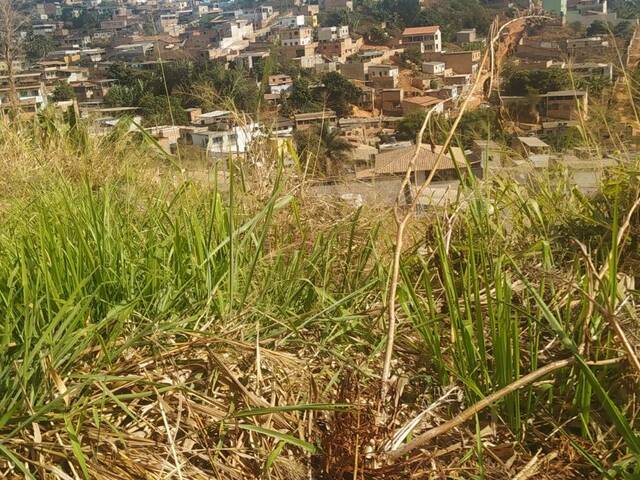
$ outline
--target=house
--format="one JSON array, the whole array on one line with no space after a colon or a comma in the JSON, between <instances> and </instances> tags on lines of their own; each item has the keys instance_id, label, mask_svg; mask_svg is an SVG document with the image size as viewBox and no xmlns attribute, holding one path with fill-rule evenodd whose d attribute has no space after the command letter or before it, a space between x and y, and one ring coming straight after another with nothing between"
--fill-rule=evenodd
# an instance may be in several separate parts
<instances>
[{"instance_id":1,"label":"house","mask_svg":"<svg viewBox=\"0 0 640 480\"><path fill-rule=\"evenodd\" d=\"M96 134L105 134L112 130L124 117L132 118L135 123L140 124L142 119L140 115L136 115L136 111L140 110L136 107L121 107L97 108L93 105L88 106L80 106L80 116L84 119L89 119L92 132ZM134 124L130 124L129 131L137 130L139 128Z\"/></svg>"},{"instance_id":2,"label":"house","mask_svg":"<svg viewBox=\"0 0 640 480\"><path fill-rule=\"evenodd\" d=\"M113 56L121 60L132 61L143 59L153 50L154 44L150 42L143 42L139 43L134 43L115 46Z\"/></svg>"},{"instance_id":3,"label":"house","mask_svg":"<svg viewBox=\"0 0 640 480\"><path fill-rule=\"evenodd\" d=\"M611 63L585 62L587 63L581 63L565 64L564 67L571 70L572 74L581 77L597 77L609 80L613 80L613 64Z\"/></svg>"},{"instance_id":4,"label":"house","mask_svg":"<svg viewBox=\"0 0 640 480\"><path fill-rule=\"evenodd\" d=\"M560 43L556 41L552 41L526 38L522 38L519 42L516 49L515 55L520 58L542 60L563 60L566 55L565 51L561 47Z\"/></svg>"},{"instance_id":5,"label":"house","mask_svg":"<svg viewBox=\"0 0 640 480\"><path fill-rule=\"evenodd\" d=\"M251 23L244 19L238 19L240 20L228 21L215 24L210 37L206 39L217 48L225 51L238 50L242 50L248 47L249 43L254 40L254 29Z\"/></svg>"},{"instance_id":6,"label":"house","mask_svg":"<svg viewBox=\"0 0 640 480\"><path fill-rule=\"evenodd\" d=\"M427 62L441 62L445 63L447 69L451 69L457 74L466 74L475 75L478 70L481 58L481 50L470 50L468 51L429 52L425 52L424 59Z\"/></svg>"},{"instance_id":7,"label":"house","mask_svg":"<svg viewBox=\"0 0 640 480\"><path fill-rule=\"evenodd\" d=\"M182 127L169 125L165 125L163 126L151 127L145 129L156 141L165 152L171 154L176 154L176 146L180 136L180 131Z\"/></svg>"},{"instance_id":8,"label":"house","mask_svg":"<svg viewBox=\"0 0 640 480\"><path fill-rule=\"evenodd\" d=\"M377 107L381 110L384 115L397 116L403 116L403 110L402 103L404 99L404 90L400 88L395 88L393 89L383 89L376 99L377 101Z\"/></svg>"},{"instance_id":9,"label":"house","mask_svg":"<svg viewBox=\"0 0 640 480\"><path fill-rule=\"evenodd\" d=\"M179 18L177 13L165 13L160 15L157 22L157 26L158 30L162 32L169 33L173 31L177 26L179 22Z\"/></svg>"},{"instance_id":10,"label":"house","mask_svg":"<svg viewBox=\"0 0 640 480\"><path fill-rule=\"evenodd\" d=\"M325 57L326 57L335 61L345 62L347 58L358 52L363 42L361 38L355 41L348 36L345 38L339 38L331 40L319 40L317 48L317 52Z\"/></svg>"},{"instance_id":11,"label":"house","mask_svg":"<svg viewBox=\"0 0 640 480\"><path fill-rule=\"evenodd\" d=\"M273 75L269 76L268 81L269 89L271 94L275 94L279 97L282 93L290 90L293 84L293 81L291 77L287 75L280 74L278 75Z\"/></svg>"},{"instance_id":12,"label":"house","mask_svg":"<svg viewBox=\"0 0 640 480\"><path fill-rule=\"evenodd\" d=\"M88 80L89 74L88 68L70 66L61 61L44 61L38 63L43 75L45 82L50 85L59 81L64 81L69 83L74 82L84 81Z\"/></svg>"},{"instance_id":13,"label":"house","mask_svg":"<svg viewBox=\"0 0 640 480\"><path fill-rule=\"evenodd\" d=\"M399 68L394 65L370 65L368 68L367 79L372 83L375 88L396 88L398 84L399 72Z\"/></svg>"},{"instance_id":14,"label":"house","mask_svg":"<svg viewBox=\"0 0 640 480\"><path fill-rule=\"evenodd\" d=\"M445 100L454 100L460 96L462 88L458 85L447 85L437 89L429 90L426 93L433 97L439 98Z\"/></svg>"},{"instance_id":15,"label":"house","mask_svg":"<svg viewBox=\"0 0 640 480\"><path fill-rule=\"evenodd\" d=\"M445 62L437 61L422 62L422 71L425 73L438 76L444 75L446 70L446 66Z\"/></svg>"},{"instance_id":16,"label":"house","mask_svg":"<svg viewBox=\"0 0 640 480\"><path fill-rule=\"evenodd\" d=\"M17 103L17 107L24 113L30 114L35 113L47 104L47 100L45 87L42 81L40 72L25 72L12 75ZM0 76L0 110L5 111L12 106L11 79L7 76Z\"/></svg>"},{"instance_id":17,"label":"house","mask_svg":"<svg viewBox=\"0 0 640 480\"><path fill-rule=\"evenodd\" d=\"M31 27L34 35L51 35L55 32L57 28L57 24L53 23L44 23L42 24L33 24Z\"/></svg>"},{"instance_id":18,"label":"house","mask_svg":"<svg viewBox=\"0 0 640 480\"><path fill-rule=\"evenodd\" d=\"M309 27L296 27L282 30L280 33L280 38L282 46L287 47L295 47L309 45L313 42L313 36L312 38L313 30Z\"/></svg>"},{"instance_id":19,"label":"house","mask_svg":"<svg viewBox=\"0 0 640 480\"><path fill-rule=\"evenodd\" d=\"M180 129L180 135L179 144L193 146L215 157L225 157L229 155L239 154L243 154L247 152L252 142L261 135L260 129L258 123L250 122L244 125L237 124L221 130L213 130L206 128L202 128L189 127Z\"/></svg>"},{"instance_id":20,"label":"house","mask_svg":"<svg viewBox=\"0 0 640 480\"><path fill-rule=\"evenodd\" d=\"M335 112L331 110L324 110L326 111L298 114L294 115L294 122L296 129L305 129L314 126L326 125L329 126L335 126L337 122L337 117Z\"/></svg>"},{"instance_id":21,"label":"house","mask_svg":"<svg viewBox=\"0 0 640 480\"><path fill-rule=\"evenodd\" d=\"M503 158L505 151L505 147L491 140L475 140L472 149L472 156L478 163L479 161L484 173L491 167L498 167L502 166Z\"/></svg>"},{"instance_id":22,"label":"house","mask_svg":"<svg viewBox=\"0 0 640 480\"><path fill-rule=\"evenodd\" d=\"M343 39L349 37L349 28L346 24L345 26L339 26L323 27L319 28L317 33L319 41L330 41L334 40Z\"/></svg>"},{"instance_id":23,"label":"house","mask_svg":"<svg viewBox=\"0 0 640 480\"><path fill-rule=\"evenodd\" d=\"M14 73L22 71L24 68L24 61L19 59L17 59L12 62L13 71ZM8 65L4 60L0 60L0 76L5 74L8 70Z\"/></svg>"},{"instance_id":24,"label":"house","mask_svg":"<svg viewBox=\"0 0 640 480\"><path fill-rule=\"evenodd\" d=\"M69 82L74 91L76 98L79 102L84 102L93 101L98 103L102 102L109 89L109 84L86 81L80 81L78 82Z\"/></svg>"},{"instance_id":25,"label":"house","mask_svg":"<svg viewBox=\"0 0 640 480\"><path fill-rule=\"evenodd\" d=\"M418 46L421 52L429 51L432 52L442 52L442 41L440 27L438 26L425 26L423 27L410 27L405 29L402 33L402 37L401 42L404 47Z\"/></svg>"},{"instance_id":26,"label":"house","mask_svg":"<svg viewBox=\"0 0 640 480\"><path fill-rule=\"evenodd\" d=\"M433 181L454 180L459 178L458 172L466 170L468 161L475 175L482 176L480 162L466 157L464 152L458 147L451 147L444 153L441 145L428 145L422 144L417 152L411 175L412 184L416 186L422 185L433 170L436 170ZM405 175L416 153L416 145L411 145L379 152L376 156L373 171L374 175L386 175L401 176Z\"/></svg>"},{"instance_id":27,"label":"house","mask_svg":"<svg viewBox=\"0 0 640 480\"><path fill-rule=\"evenodd\" d=\"M247 70L252 70L258 63L263 62L270 56L270 52L266 50L250 51L246 50L238 54L234 60L236 65Z\"/></svg>"},{"instance_id":28,"label":"house","mask_svg":"<svg viewBox=\"0 0 640 480\"><path fill-rule=\"evenodd\" d=\"M463 86L471 84L471 74L453 74L451 75L445 75L442 79L445 85L459 85Z\"/></svg>"},{"instance_id":29,"label":"house","mask_svg":"<svg viewBox=\"0 0 640 480\"><path fill-rule=\"evenodd\" d=\"M426 112L434 108L436 113L444 113L444 100L435 97L423 95L425 96L419 96L408 98L404 98L401 102L401 106L403 115L417 111L422 111Z\"/></svg>"},{"instance_id":30,"label":"house","mask_svg":"<svg viewBox=\"0 0 640 480\"><path fill-rule=\"evenodd\" d=\"M338 70L338 63L334 61L330 61L332 62L326 62L318 63L314 66L316 74L321 75L327 73L334 72Z\"/></svg>"},{"instance_id":31,"label":"house","mask_svg":"<svg viewBox=\"0 0 640 480\"><path fill-rule=\"evenodd\" d=\"M196 109L195 115L191 115L191 124L195 126L204 126L219 129L227 129L233 122L233 117L232 112L225 110L216 110L204 113L202 113L200 109Z\"/></svg>"},{"instance_id":32,"label":"house","mask_svg":"<svg viewBox=\"0 0 640 480\"><path fill-rule=\"evenodd\" d=\"M325 61L325 57L319 54L314 54L314 46L313 45L307 46L301 48L297 48L295 52L296 56L295 56L290 59L297 64L303 69L310 69L308 70L316 69L320 66L324 65Z\"/></svg>"},{"instance_id":33,"label":"house","mask_svg":"<svg viewBox=\"0 0 640 480\"><path fill-rule=\"evenodd\" d=\"M346 10L353 11L353 0L321 0L320 5L321 10L328 12L335 11Z\"/></svg>"},{"instance_id":34,"label":"house","mask_svg":"<svg viewBox=\"0 0 640 480\"><path fill-rule=\"evenodd\" d=\"M593 56L605 55L612 51L612 47L607 40L599 36L590 37L573 39L567 39L565 42L565 46L566 54L577 60L581 60L595 57Z\"/></svg>"},{"instance_id":35,"label":"house","mask_svg":"<svg viewBox=\"0 0 640 480\"><path fill-rule=\"evenodd\" d=\"M276 28L281 29L289 29L293 28L302 27L306 25L306 19L304 15L287 15L289 16L279 17L276 24Z\"/></svg>"},{"instance_id":36,"label":"house","mask_svg":"<svg viewBox=\"0 0 640 480\"><path fill-rule=\"evenodd\" d=\"M393 53L396 53L392 50L386 49L366 49L349 58L347 62L340 65L340 73L351 80L368 81L368 71L370 66L377 65L390 61Z\"/></svg>"},{"instance_id":37,"label":"house","mask_svg":"<svg viewBox=\"0 0 640 480\"><path fill-rule=\"evenodd\" d=\"M512 147L515 151L519 153L526 159L533 164L534 168L548 168L551 150L550 146L535 136L525 136L523 137L516 137L513 142Z\"/></svg>"},{"instance_id":38,"label":"house","mask_svg":"<svg viewBox=\"0 0 640 480\"><path fill-rule=\"evenodd\" d=\"M318 22L319 6L317 5L305 4L300 8L299 12L305 16L305 24L314 28L318 27Z\"/></svg>"},{"instance_id":39,"label":"house","mask_svg":"<svg viewBox=\"0 0 640 480\"><path fill-rule=\"evenodd\" d=\"M572 90L565 91L553 91L538 96L539 100L539 110L542 116L553 119L574 120L588 116L588 94L586 91Z\"/></svg>"},{"instance_id":40,"label":"house","mask_svg":"<svg viewBox=\"0 0 640 480\"><path fill-rule=\"evenodd\" d=\"M466 44L475 42L477 40L476 31L475 27L470 29L464 29L456 32L456 43L461 44Z\"/></svg>"}]
</instances>

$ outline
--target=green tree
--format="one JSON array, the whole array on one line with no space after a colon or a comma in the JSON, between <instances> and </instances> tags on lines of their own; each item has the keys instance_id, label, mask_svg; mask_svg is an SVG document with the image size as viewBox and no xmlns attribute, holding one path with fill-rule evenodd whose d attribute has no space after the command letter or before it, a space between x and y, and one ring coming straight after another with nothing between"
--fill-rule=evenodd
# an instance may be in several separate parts
<instances>
[{"instance_id":1,"label":"green tree","mask_svg":"<svg viewBox=\"0 0 640 480\"><path fill-rule=\"evenodd\" d=\"M396 127L396 138L399 140L407 140L414 141L424 121L427 112L417 111L409 113L403 117Z\"/></svg>"},{"instance_id":2,"label":"green tree","mask_svg":"<svg viewBox=\"0 0 640 480\"><path fill-rule=\"evenodd\" d=\"M324 102L327 107L335 111L338 117L344 117L351 114L353 104L358 104L362 97L362 90L338 72L329 72L322 77Z\"/></svg>"},{"instance_id":3,"label":"green tree","mask_svg":"<svg viewBox=\"0 0 640 480\"><path fill-rule=\"evenodd\" d=\"M181 89L181 93L191 98L197 105L212 104L226 108L234 108L246 112L255 112L258 107L259 89L254 79L244 69L227 69L225 64L221 62L208 62L197 70L201 70L194 77L197 87L194 94L187 89Z\"/></svg>"},{"instance_id":4,"label":"green tree","mask_svg":"<svg viewBox=\"0 0 640 480\"><path fill-rule=\"evenodd\" d=\"M549 69L525 71L516 71L506 76L503 86L504 95L523 96L567 89L571 87L571 81L569 73L566 69L554 68Z\"/></svg>"},{"instance_id":5,"label":"green tree","mask_svg":"<svg viewBox=\"0 0 640 480\"><path fill-rule=\"evenodd\" d=\"M422 54L419 47L412 46L405 49L403 53L399 56L402 63L404 67L411 67L412 65L421 66L422 62Z\"/></svg>"},{"instance_id":6,"label":"green tree","mask_svg":"<svg viewBox=\"0 0 640 480\"><path fill-rule=\"evenodd\" d=\"M130 86L128 85L115 85L110 88L104 99L106 105L110 107L125 107L138 106L141 99L145 90L143 82L139 82Z\"/></svg>"},{"instance_id":7,"label":"green tree","mask_svg":"<svg viewBox=\"0 0 640 480\"><path fill-rule=\"evenodd\" d=\"M50 37L44 35L34 34L33 32L29 32L23 42L23 50L29 61L34 62L39 61L46 56L49 52L53 50L53 43Z\"/></svg>"},{"instance_id":8,"label":"green tree","mask_svg":"<svg viewBox=\"0 0 640 480\"><path fill-rule=\"evenodd\" d=\"M609 33L609 29L608 24L601 20L595 20L586 28L586 36L604 35Z\"/></svg>"},{"instance_id":9,"label":"green tree","mask_svg":"<svg viewBox=\"0 0 640 480\"><path fill-rule=\"evenodd\" d=\"M376 45L382 45L386 44L390 37L386 30L376 25L372 26L367 32L367 38L369 43Z\"/></svg>"},{"instance_id":10,"label":"green tree","mask_svg":"<svg viewBox=\"0 0 640 480\"><path fill-rule=\"evenodd\" d=\"M560 152L579 146L583 144L583 138L579 130L574 127L567 127L569 128L555 129L550 132L541 135L541 139L549 145L556 151Z\"/></svg>"},{"instance_id":11,"label":"green tree","mask_svg":"<svg viewBox=\"0 0 640 480\"><path fill-rule=\"evenodd\" d=\"M169 96L170 97L147 94L141 98L140 103L141 110L143 117L143 123L146 125L172 125L170 124L183 125L188 123L188 116L177 97Z\"/></svg>"},{"instance_id":12,"label":"green tree","mask_svg":"<svg viewBox=\"0 0 640 480\"><path fill-rule=\"evenodd\" d=\"M169 95L179 88L184 89L194 84L195 70L193 62L186 60L181 60L174 62L165 62L161 65L157 65L152 84L153 91L157 95L164 95L168 91Z\"/></svg>"},{"instance_id":13,"label":"green tree","mask_svg":"<svg viewBox=\"0 0 640 480\"><path fill-rule=\"evenodd\" d=\"M628 21L624 21L619 23L614 27L612 31L615 36L626 40L630 39L633 33L633 25Z\"/></svg>"},{"instance_id":14,"label":"green tree","mask_svg":"<svg viewBox=\"0 0 640 480\"><path fill-rule=\"evenodd\" d=\"M290 113L299 112L310 112L320 110L321 106L316 100L312 94L309 82L306 78L301 77L294 80L292 87L286 99L286 105L290 111Z\"/></svg>"},{"instance_id":15,"label":"green tree","mask_svg":"<svg viewBox=\"0 0 640 480\"><path fill-rule=\"evenodd\" d=\"M57 83L52 93L51 99L55 102L71 100L75 98L75 93L73 87L69 83L61 81Z\"/></svg>"},{"instance_id":16,"label":"green tree","mask_svg":"<svg viewBox=\"0 0 640 480\"><path fill-rule=\"evenodd\" d=\"M454 144L457 142L465 148L470 148L476 139L489 139L499 142L506 142L507 136L499 120L497 110L493 108L483 108L466 112L462 117L457 129ZM399 123L396 130L396 139L401 140L409 140L414 141L424 121L427 112L412 112L404 117ZM427 143L442 144L451 128L451 120L440 115L433 117L431 127L425 131L423 142Z\"/></svg>"},{"instance_id":17,"label":"green tree","mask_svg":"<svg viewBox=\"0 0 640 480\"><path fill-rule=\"evenodd\" d=\"M340 130L336 128L332 128L328 126L314 127L306 130L296 131L294 138L297 148L298 154L313 166L315 174L330 176L339 174L344 168L346 160L348 160L350 152L355 148L347 140L340 136Z\"/></svg>"}]
</instances>

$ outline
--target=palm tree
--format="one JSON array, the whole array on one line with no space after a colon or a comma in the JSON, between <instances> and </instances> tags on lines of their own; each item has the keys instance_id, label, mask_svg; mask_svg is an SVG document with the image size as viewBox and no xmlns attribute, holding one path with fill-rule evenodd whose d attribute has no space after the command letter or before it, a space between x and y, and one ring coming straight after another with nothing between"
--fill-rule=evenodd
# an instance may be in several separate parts
<instances>
[{"instance_id":1,"label":"palm tree","mask_svg":"<svg viewBox=\"0 0 640 480\"><path fill-rule=\"evenodd\" d=\"M304 131L300 131L296 132L295 139L299 155L305 158L307 162L313 160L314 170L318 173L328 176L332 176L336 174L345 161L349 158L349 154L355 147L340 135L340 129L323 125L320 127L314 127Z\"/></svg>"}]
</instances>

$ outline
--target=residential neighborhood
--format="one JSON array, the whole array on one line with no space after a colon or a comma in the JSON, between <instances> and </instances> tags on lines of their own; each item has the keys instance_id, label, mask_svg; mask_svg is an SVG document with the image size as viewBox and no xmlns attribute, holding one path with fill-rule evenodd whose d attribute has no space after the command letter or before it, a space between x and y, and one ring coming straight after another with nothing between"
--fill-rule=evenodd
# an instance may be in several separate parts
<instances>
[{"instance_id":1,"label":"residential neighborhood","mask_svg":"<svg viewBox=\"0 0 640 480\"><path fill-rule=\"evenodd\" d=\"M432 164L434 180L454 177L452 167L462 167L459 158L466 158L467 171L482 179L519 166L519 175L575 158L582 131L594 118L592 112L612 106L621 77L618 53L634 47L636 20L620 18L608 9L606 0L587 5L580 0L519 5L493 4L481 7L483 15L467 18L462 25L454 15L441 25L425 23L431 12L425 5L390 22L361 2L326 0L316 4L301 0L286 2L141 0L113 3L102 0L66 0L62 2L34 3L17 32L17 46L9 67L5 58L0 64L0 107L5 114L17 102L23 118L48 110L69 111L88 122L94 135L104 135L126 117L148 131L168 154L196 158L210 166L229 156L246 156L254 142L291 143L303 159L321 150L332 162L317 162L312 170L318 183L342 181L345 190L398 174L414 144L422 120L429 112L443 130L463 111L458 152L441 151L442 162L419 161L413 176L416 186ZM477 141L488 141L511 159L509 166L479 160L487 156L477 149ZM444 137L431 129L421 141L436 152ZM511 24L488 48L492 26L489 15L495 16L496 25ZM635 129L621 124L624 140L635 146ZM325 134L332 133L333 145L323 145ZM539 161L540 151L557 162Z\"/></svg>"}]
</instances>

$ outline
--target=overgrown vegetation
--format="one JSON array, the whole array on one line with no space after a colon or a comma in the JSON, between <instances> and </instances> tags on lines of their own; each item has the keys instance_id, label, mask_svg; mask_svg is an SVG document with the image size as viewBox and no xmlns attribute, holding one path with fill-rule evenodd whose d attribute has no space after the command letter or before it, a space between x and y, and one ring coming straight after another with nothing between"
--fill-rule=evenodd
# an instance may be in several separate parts
<instances>
[{"instance_id":1,"label":"overgrown vegetation","mask_svg":"<svg viewBox=\"0 0 640 480\"><path fill-rule=\"evenodd\" d=\"M620 343L620 330L637 345L637 292L630 282L638 266L637 200L640 195L640 166L626 161L589 199L577 191L561 171L523 186L505 178L480 186L467 175L457 208L416 218L401 260L394 379L388 398L377 399L391 251L388 213L365 208L355 210L324 204L298 187L307 167L304 154L288 169L276 157L266 166L225 161L223 181L189 181L189 172L178 172L144 135L129 136L127 126L100 140L88 138L81 123L65 125L45 115L29 125L4 122L0 128L2 228L0 232L0 412L0 470L5 478L59 476L124 479L178 472L184 478L260 478L352 478L358 471L368 478L430 478L434 475L510 478L532 463L541 478L632 478L640 472L634 355ZM522 384L468 422L402 457L393 452L464 408L520 380ZM540 382L526 383L527 374L560 361ZM418 415L422 418L398 437L400 427Z\"/></svg>"}]
</instances>

